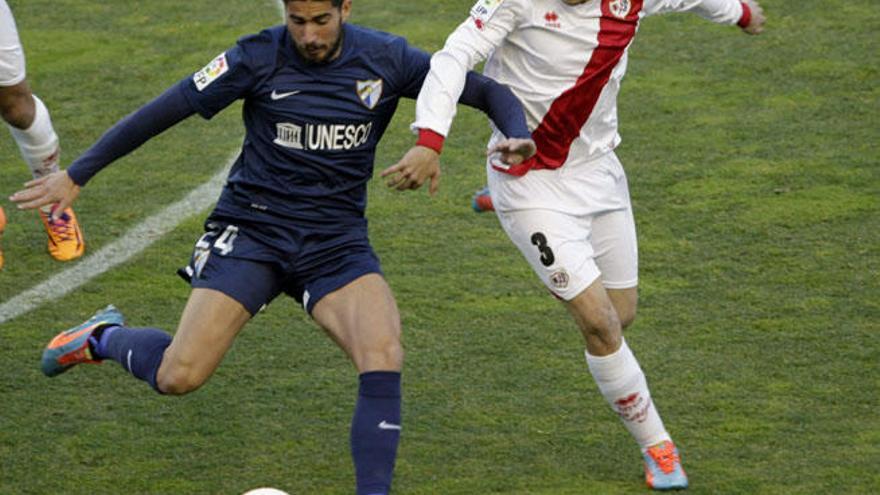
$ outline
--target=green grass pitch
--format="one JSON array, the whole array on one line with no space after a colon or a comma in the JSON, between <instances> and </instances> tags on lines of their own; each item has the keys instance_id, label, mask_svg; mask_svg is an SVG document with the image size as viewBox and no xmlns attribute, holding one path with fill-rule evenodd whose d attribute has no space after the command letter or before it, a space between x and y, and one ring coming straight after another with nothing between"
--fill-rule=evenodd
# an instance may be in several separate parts
<instances>
[{"instance_id":1,"label":"green grass pitch","mask_svg":"<svg viewBox=\"0 0 880 495\"><path fill-rule=\"evenodd\" d=\"M873 0L766 0L767 33L755 38L686 14L648 18L635 41L620 101L622 144L617 151L628 173L640 240L641 312L626 336L645 370L666 425L679 444L694 494L863 494L880 492L880 343L880 103L880 15ZM178 228L135 258L64 297L0 326L0 494L238 494L257 486L275 486L294 494L345 494L354 492L347 431L356 395L356 371L293 301L280 299L250 323L206 387L184 398L160 397L112 363L78 369L50 381L38 369L41 350L50 337L112 301L134 324L173 329L189 291L173 272L187 261L206 212L194 212ZM645 492L637 448L597 391L583 363L581 339L566 312L541 286L492 216L472 213L469 195L485 181L481 155L489 129L482 114L462 108L442 157L444 169L440 194L390 192L376 179L370 189L371 236L402 311L406 351L404 428L394 486L396 494L628 494ZM242 36L279 21L272 1L197 0L181 1L10 0L25 47L31 85L50 107L67 164L120 118L203 65ZM192 118L101 173L83 191L77 207L92 253L211 177L239 147L242 134L238 105L209 122ZM0 275L0 303L65 268L45 255L45 239L34 214L17 212L5 198L29 177L10 136L0 137L0 201L10 218L5 240L7 267ZM351 21L402 34L426 50L435 51L470 8L471 0L355 1ZM413 103L405 101L387 133L377 158L376 171L394 163L412 143Z\"/></svg>"}]
</instances>

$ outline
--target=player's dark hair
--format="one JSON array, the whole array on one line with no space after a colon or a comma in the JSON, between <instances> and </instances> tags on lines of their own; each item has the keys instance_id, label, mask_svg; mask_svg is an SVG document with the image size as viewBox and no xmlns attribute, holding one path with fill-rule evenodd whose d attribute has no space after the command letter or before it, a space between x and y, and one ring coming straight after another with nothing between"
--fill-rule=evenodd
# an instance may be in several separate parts
<instances>
[{"instance_id":1,"label":"player's dark hair","mask_svg":"<svg viewBox=\"0 0 880 495\"><path fill-rule=\"evenodd\" d=\"M343 0L329 0L331 3L333 7L339 8L343 2ZM309 0L284 0L285 4L289 3L293 1L311 1ZM310 0L313 1L329 1L327 0Z\"/></svg>"}]
</instances>

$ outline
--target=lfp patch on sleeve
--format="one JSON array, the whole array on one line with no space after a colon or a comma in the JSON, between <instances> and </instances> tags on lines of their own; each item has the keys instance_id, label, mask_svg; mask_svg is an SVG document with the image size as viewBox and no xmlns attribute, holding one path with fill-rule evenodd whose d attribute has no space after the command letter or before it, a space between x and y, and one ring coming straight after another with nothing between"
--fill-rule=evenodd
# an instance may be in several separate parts
<instances>
[{"instance_id":1,"label":"lfp patch on sleeve","mask_svg":"<svg viewBox=\"0 0 880 495\"><path fill-rule=\"evenodd\" d=\"M198 91L202 91L214 81L229 70L229 66L226 57L225 51L218 56L202 69L193 75L193 80Z\"/></svg>"},{"instance_id":2,"label":"lfp patch on sleeve","mask_svg":"<svg viewBox=\"0 0 880 495\"><path fill-rule=\"evenodd\" d=\"M485 25L493 16L504 0L478 0L469 13L474 20L477 28L482 29Z\"/></svg>"}]
</instances>

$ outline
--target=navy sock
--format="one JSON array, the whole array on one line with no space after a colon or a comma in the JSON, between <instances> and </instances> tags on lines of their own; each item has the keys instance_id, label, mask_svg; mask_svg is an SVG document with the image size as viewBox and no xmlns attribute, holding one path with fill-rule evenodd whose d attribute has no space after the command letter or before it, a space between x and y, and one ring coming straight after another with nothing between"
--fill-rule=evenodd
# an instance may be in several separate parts
<instances>
[{"instance_id":1,"label":"navy sock","mask_svg":"<svg viewBox=\"0 0 880 495\"><path fill-rule=\"evenodd\" d=\"M357 495L387 495L390 489L401 429L401 373L378 371L360 374L359 395L351 427L351 449L355 467L357 487Z\"/></svg>"},{"instance_id":2,"label":"navy sock","mask_svg":"<svg viewBox=\"0 0 880 495\"><path fill-rule=\"evenodd\" d=\"M161 393L157 386L156 375L163 358L165 349L170 345L172 337L161 330L150 328L142 328L136 329L116 326L102 328L101 333L92 340L92 350L97 359L111 359L118 362L129 372L136 377L149 383L154 390Z\"/></svg>"}]
</instances>

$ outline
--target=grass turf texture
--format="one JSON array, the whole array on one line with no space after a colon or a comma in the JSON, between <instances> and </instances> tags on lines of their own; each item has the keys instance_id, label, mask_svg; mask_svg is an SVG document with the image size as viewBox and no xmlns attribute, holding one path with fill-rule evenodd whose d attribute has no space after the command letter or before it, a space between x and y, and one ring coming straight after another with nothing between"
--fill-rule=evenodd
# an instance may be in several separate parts
<instances>
[{"instance_id":1,"label":"grass turf texture","mask_svg":"<svg viewBox=\"0 0 880 495\"><path fill-rule=\"evenodd\" d=\"M685 14L646 19L631 51L630 70L621 94L621 158L628 172L640 236L641 300L639 319L627 335L646 373L666 424L680 445L694 493L866 493L880 491L878 397L880 174L877 161L880 16L870 2L767 0L768 32L755 39ZM346 436L356 393L356 372L292 301L280 299L248 325L209 384L186 398L158 397L111 362L48 380L37 370L41 349L52 335L113 301L133 324L173 329L189 290L175 275L199 235L204 212L195 215L140 256L55 303L0 325L0 493L238 494L253 486L274 485L292 493L351 494L354 481ZM371 184L371 235L401 309L407 353L403 433L394 493L521 494L632 493L644 491L639 456L631 439L607 407L584 368L581 339L563 308L547 295L491 216L471 213L468 196L484 182L480 156L488 131L482 114L462 109L443 156L444 176L439 196L386 191L379 179ZM226 48L239 36L276 22L277 12L270 2L198 1L109 2L13 0L33 88L47 102L62 140L65 164L87 148L105 128ZM194 117L100 174L85 188L76 206L93 252L211 176L237 149L241 136L237 105L208 124ZM352 21L407 35L413 43L434 51L471 6L469 1L386 2L358 0ZM1 301L64 268L44 255L45 241L34 214L16 212L3 199L10 220L5 241L7 267L0 275ZM377 171L391 164L411 145L412 104L404 101L378 153ZM28 177L10 138L0 140L2 198Z\"/></svg>"}]
</instances>

